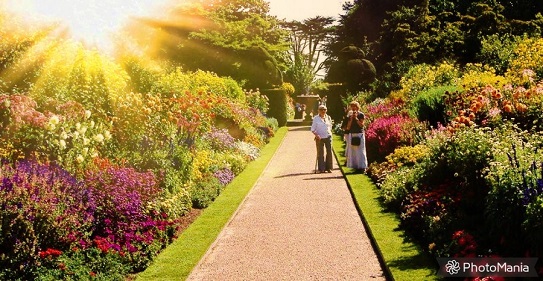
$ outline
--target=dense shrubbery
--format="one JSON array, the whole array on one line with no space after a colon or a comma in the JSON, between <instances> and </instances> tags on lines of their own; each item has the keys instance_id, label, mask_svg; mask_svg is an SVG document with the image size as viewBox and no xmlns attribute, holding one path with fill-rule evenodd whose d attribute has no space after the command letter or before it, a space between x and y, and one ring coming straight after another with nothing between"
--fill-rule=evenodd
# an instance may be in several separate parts
<instances>
[{"instance_id":1,"label":"dense shrubbery","mask_svg":"<svg viewBox=\"0 0 543 281\"><path fill-rule=\"evenodd\" d=\"M367 131L368 143L372 141L372 128L378 127L382 128L381 136L410 138L412 131L396 134L401 120L392 121L390 126L376 126L384 120L405 112L411 112L420 121L430 121L432 127L428 127L423 141L421 137L414 142L389 142L388 147L383 141L379 148L388 150L383 159L370 164L369 173L379 186L382 200L388 208L400 214L402 226L430 252L438 256L462 256L466 257L490 254L508 257L532 256L537 257L543 255L543 245L538 237L543 237L543 209L541 205L543 194L543 166L541 162L543 101L543 77L534 63L540 59L532 51L537 49L541 40L523 39L512 45L514 55L507 57L511 61L501 64L510 66L504 75L497 74L492 68L482 65L469 65L461 69L447 69L442 76L434 74L440 67L416 66L402 80L402 89L393 93L387 100L379 102L379 106L397 104L386 110L372 111L375 105L366 105L366 111L371 118Z\"/></svg>"}]
</instances>

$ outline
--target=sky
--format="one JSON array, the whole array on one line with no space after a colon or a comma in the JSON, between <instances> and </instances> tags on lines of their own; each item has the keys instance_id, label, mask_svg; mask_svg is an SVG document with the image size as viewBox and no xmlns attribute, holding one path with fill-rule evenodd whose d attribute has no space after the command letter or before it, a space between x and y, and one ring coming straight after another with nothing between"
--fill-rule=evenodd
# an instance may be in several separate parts
<instances>
[{"instance_id":1,"label":"sky","mask_svg":"<svg viewBox=\"0 0 543 281\"><path fill-rule=\"evenodd\" d=\"M338 18L339 14L343 14L342 7L343 3L347 2L347 0L267 0L270 4L270 14L276 16L281 19L295 20L301 21L305 19L317 16L327 16Z\"/></svg>"},{"instance_id":2,"label":"sky","mask_svg":"<svg viewBox=\"0 0 543 281\"><path fill-rule=\"evenodd\" d=\"M159 13L161 7L171 0L0 0L0 4L17 13L25 15L35 20L60 21L71 30L74 36L91 44L100 45L108 45L110 34L119 29L130 16L147 16ZM317 16L328 16L338 18L342 11L342 4L349 0L267 0L270 4L270 14L276 16L280 19L301 21L305 19Z\"/></svg>"}]
</instances>

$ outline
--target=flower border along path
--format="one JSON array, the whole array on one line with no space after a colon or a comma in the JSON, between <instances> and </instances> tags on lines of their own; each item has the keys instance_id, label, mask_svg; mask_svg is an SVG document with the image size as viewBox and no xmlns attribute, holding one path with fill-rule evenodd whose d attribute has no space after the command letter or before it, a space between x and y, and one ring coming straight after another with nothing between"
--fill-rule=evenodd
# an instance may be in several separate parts
<instances>
[{"instance_id":1,"label":"flower border along path","mask_svg":"<svg viewBox=\"0 0 543 281\"><path fill-rule=\"evenodd\" d=\"M386 212L380 203L379 196L377 188L366 175L356 173L351 169L340 165L340 169L345 177L353 198L370 237L381 257L387 271L387 275L398 281L417 280L441 280L437 274L437 270L436 261L426 253L421 250L419 246L409 240L407 236L399 227L400 221L396 213ZM342 136L334 135L333 144L334 152L338 163L345 163L344 150L344 143Z\"/></svg>"},{"instance_id":2,"label":"flower border along path","mask_svg":"<svg viewBox=\"0 0 543 281\"><path fill-rule=\"evenodd\" d=\"M235 177L233 181L229 184L210 206L204 210L200 216L171 244L158 255L150 266L143 272L137 275L136 280L140 281L150 280L154 281L161 280L185 280L192 270L200 260L226 224L232 216L258 179L263 171L282 142L288 130L288 127L281 127L275 134L271 140L261 151L260 157L248 165L242 173Z\"/></svg>"}]
</instances>

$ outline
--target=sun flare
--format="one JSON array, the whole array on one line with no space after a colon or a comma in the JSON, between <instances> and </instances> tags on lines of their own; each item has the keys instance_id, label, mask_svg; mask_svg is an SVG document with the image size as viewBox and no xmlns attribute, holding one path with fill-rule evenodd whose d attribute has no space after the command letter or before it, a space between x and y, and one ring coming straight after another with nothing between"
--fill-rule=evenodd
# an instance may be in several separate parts
<instances>
[{"instance_id":1,"label":"sun flare","mask_svg":"<svg viewBox=\"0 0 543 281\"><path fill-rule=\"evenodd\" d=\"M5 0L4 2L7 9L32 21L38 23L58 23L60 28L66 28L69 32L71 37L102 49L106 50L111 47L111 37L113 33L121 28L124 23L131 17L141 17L150 16L162 5L166 4L167 0Z\"/></svg>"}]
</instances>

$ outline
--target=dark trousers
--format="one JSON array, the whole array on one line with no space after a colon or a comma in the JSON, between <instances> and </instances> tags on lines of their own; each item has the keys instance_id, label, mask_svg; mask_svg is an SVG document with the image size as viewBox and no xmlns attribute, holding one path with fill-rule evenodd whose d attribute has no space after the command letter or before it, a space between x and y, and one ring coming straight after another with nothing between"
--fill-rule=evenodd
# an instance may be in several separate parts
<instances>
[{"instance_id":1,"label":"dark trousers","mask_svg":"<svg viewBox=\"0 0 543 281\"><path fill-rule=\"evenodd\" d=\"M317 149L317 157L318 167L319 171L332 170L333 166L332 150L331 145L331 137L323 139L321 139L316 141ZM324 151L326 148L326 158L324 155Z\"/></svg>"}]
</instances>

